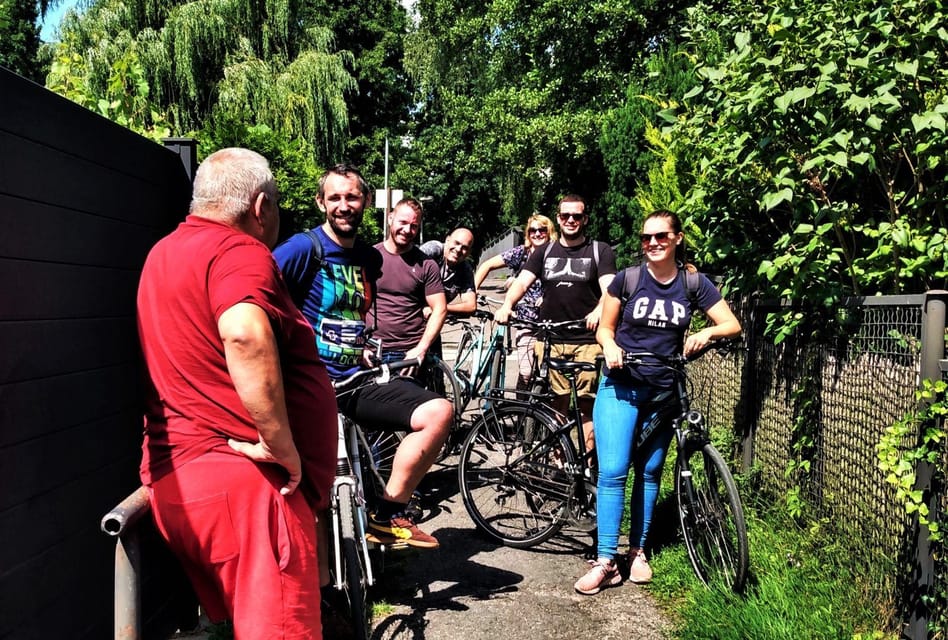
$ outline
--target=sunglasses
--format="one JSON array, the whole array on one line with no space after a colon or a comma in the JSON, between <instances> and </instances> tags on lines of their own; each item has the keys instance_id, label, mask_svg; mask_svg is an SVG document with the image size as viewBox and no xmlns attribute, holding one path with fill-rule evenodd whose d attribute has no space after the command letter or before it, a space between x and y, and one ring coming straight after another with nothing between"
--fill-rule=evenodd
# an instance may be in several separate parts
<instances>
[{"instance_id":1,"label":"sunglasses","mask_svg":"<svg viewBox=\"0 0 948 640\"><path fill-rule=\"evenodd\" d=\"M548 234L548 230L544 227L529 227L529 234L537 234L544 235Z\"/></svg>"},{"instance_id":2,"label":"sunglasses","mask_svg":"<svg viewBox=\"0 0 948 640\"><path fill-rule=\"evenodd\" d=\"M586 213L559 213L558 216L559 220L564 221L570 220L581 221L586 217Z\"/></svg>"},{"instance_id":3,"label":"sunglasses","mask_svg":"<svg viewBox=\"0 0 948 640\"><path fill-rule=\"evenodd\" d=\"M672 236L675 235L674 232L666 231L650 234L645 233L639 235L642 243L649 243L654 238L655 240L660 242L668 239Z\"/></svg>"}]
</instances>

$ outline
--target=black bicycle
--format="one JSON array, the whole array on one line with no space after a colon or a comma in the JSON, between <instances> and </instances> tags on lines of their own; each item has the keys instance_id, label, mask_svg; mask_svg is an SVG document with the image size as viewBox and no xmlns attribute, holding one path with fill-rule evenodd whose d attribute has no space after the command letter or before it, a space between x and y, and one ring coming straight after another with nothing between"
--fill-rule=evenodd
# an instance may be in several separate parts
<instances>
[{"instance_id":1,"label":"black bicycle","mask_svg":"<svg viewBox=\"0 0 948 640\"><path fill-rule=\"evenodd\" d=\"M546 393L522 393L520 397L508 397L502 389L494 390L494 401L484 404L462 447L459 459L459 481L463 502L472 520L479 529L506 545L519 548L529 548L548 540L569 522L589 531L595 530L596 481L597 477L593 451L587 450L582 431L582 419L576 400L575 376L581 371L594 371L597 365L551 358L548 340L539 368L544 374L552 369L563 373L571 386L572 410L568 416L556 412L548 405L549 397ZM531 323L532 327L548 333L577 326L575 322L561 323Z\"/></svg>"},{"instance_id":2,"label":"black bicycle","mask_svg":"<svg viewBox=\"0 0 948 640\"><path fill-rule=\"evenodd\" d=\"M637 447L657 429L670 424L674 431L677 454L674 476L680 524L689 559L698 578L706 585L722 584L739 593L746 583L749 566L748 539L742 503L736 484L725 460L711 442L703 413L691 407L691 384L686 372L686 364L713 350L730 350L738 341L723 340L712 343L693 355L668 357L646 352L625 354L625 364L633 367L644 366L664 368L674 373L675 385L667 396L655 398L640 409L643 415L655 415L635 434Z\"/></svg>"}]
</instances>

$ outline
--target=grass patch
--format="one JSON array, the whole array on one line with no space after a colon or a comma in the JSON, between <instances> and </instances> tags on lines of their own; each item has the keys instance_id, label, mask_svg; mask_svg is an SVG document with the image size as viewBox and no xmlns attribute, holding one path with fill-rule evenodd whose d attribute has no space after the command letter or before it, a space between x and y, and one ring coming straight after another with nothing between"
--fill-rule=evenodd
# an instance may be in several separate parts
<instances>
[{"instance_id":1,"label":"grass patch","mask_svg":"<svg viewBox=\"0 0 948 640\"><path fill-rule=\"evenodd\" d=\"M756 513L748 508L751 577L743 595L708 589L694 576L682 543L673 544L658 550L650 561L655 571L654 582L647 587L669 613L676 626L675 636L688 639L743 640L749 638L760 640L796 638L869 640L886 640L899 638L891 628L889 603L873 602L869 577L853 568L853 545L860 544L840 532L830 530L828 523L818 523L802 529L776 508ZM876 565L874 571L894 571L892 566ZM676 509L672 502L662 507Z\"/></svg>"}]
</instances>

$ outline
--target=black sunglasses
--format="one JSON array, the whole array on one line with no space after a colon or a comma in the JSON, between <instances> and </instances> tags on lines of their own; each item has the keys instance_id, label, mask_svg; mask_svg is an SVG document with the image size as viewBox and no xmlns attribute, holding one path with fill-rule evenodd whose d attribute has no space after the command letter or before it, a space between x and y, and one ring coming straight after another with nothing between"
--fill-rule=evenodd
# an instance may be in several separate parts
<instances>
[{"instance_id":1,"label":"black sunglasses","mask_svg":"<svg viewBox=\"0 0 948 640\"><path fill-rule=\"evenodd\" d=\"M534 234L547 234L548 230L544 227L530 227L529 229L529 233Z\"/></svg>"},{"instance_id":2,"label":"black sunglasses","mask_svg":"<svg viewBox=\"0 0 948 640\"><path fill-rule=\"evenodd\" d=\"M671 236L675 235L674 232L665 231L652 234L640 234L640 238L642 243L649 243L653 238L658 241L662 241L666 240Z\"/></svg>"},{"instance_id":3,"label":"black sunglasses","mask_svg":"<svg viewBox=\"0 0 948 640\"><path fill-rule=\"evenodd\" d=\"M586 213L561 213L557 215L561 221L572 220L581 221L586 217Z\"/></svg>"}]
</instances>

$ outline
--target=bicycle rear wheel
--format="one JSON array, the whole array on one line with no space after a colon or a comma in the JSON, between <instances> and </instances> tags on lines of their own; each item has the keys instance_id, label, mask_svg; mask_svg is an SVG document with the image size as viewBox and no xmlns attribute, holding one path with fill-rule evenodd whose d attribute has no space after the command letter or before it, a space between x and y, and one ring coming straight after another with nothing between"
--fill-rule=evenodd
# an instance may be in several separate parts
<instances>
[{"instance_id":1,"label":"bicycle rear wheel","mask_svg":"<svg viewBox=\"0 0 948 640\"><path fill-rule=\"evenodd\" d=\"M371 620L367 592L367 580L361 541L356 532L355 519L359 517L353 489L350 485L341 484L338 488L340 531L339 544L343 575L344 592L350 621L351 621L355 640L369 640L371 636Z\"/></svg>"},{"instance_id":2,"label":"bicycle rear wheel","mask_svg":"<svg viewBox=\"0 0 948 640\"><path fill-rule=\"evenodd\" d=\"M675 481L681 527L689 558L697 576L708 586L725 585L735 592L741 592L746 582L749 563L747 531L741 501L733 478L722 456L712 445L706 443L701 447L679 454L675 472Z\"/></svg>"},{"instance_id":3,"label":"bicycle rear wheel","mask_svg":"<svg viewBox=\"0 0 948 640\"><path fill-rule=\"evenodd\" d=\"M569 517L575 482L571 469L575 468L576 456L572 444L565 435L555 435L558 426L551 416L533 407L514 405L502 405L487 412L473 427L462 448L459 463L459 483L464 504L475 525L490 536L509 546L520 548L528 548L544 542L556 534ZM533 436L530 440L524 436L529 423Z\"/></svg>"}]
</instances>

